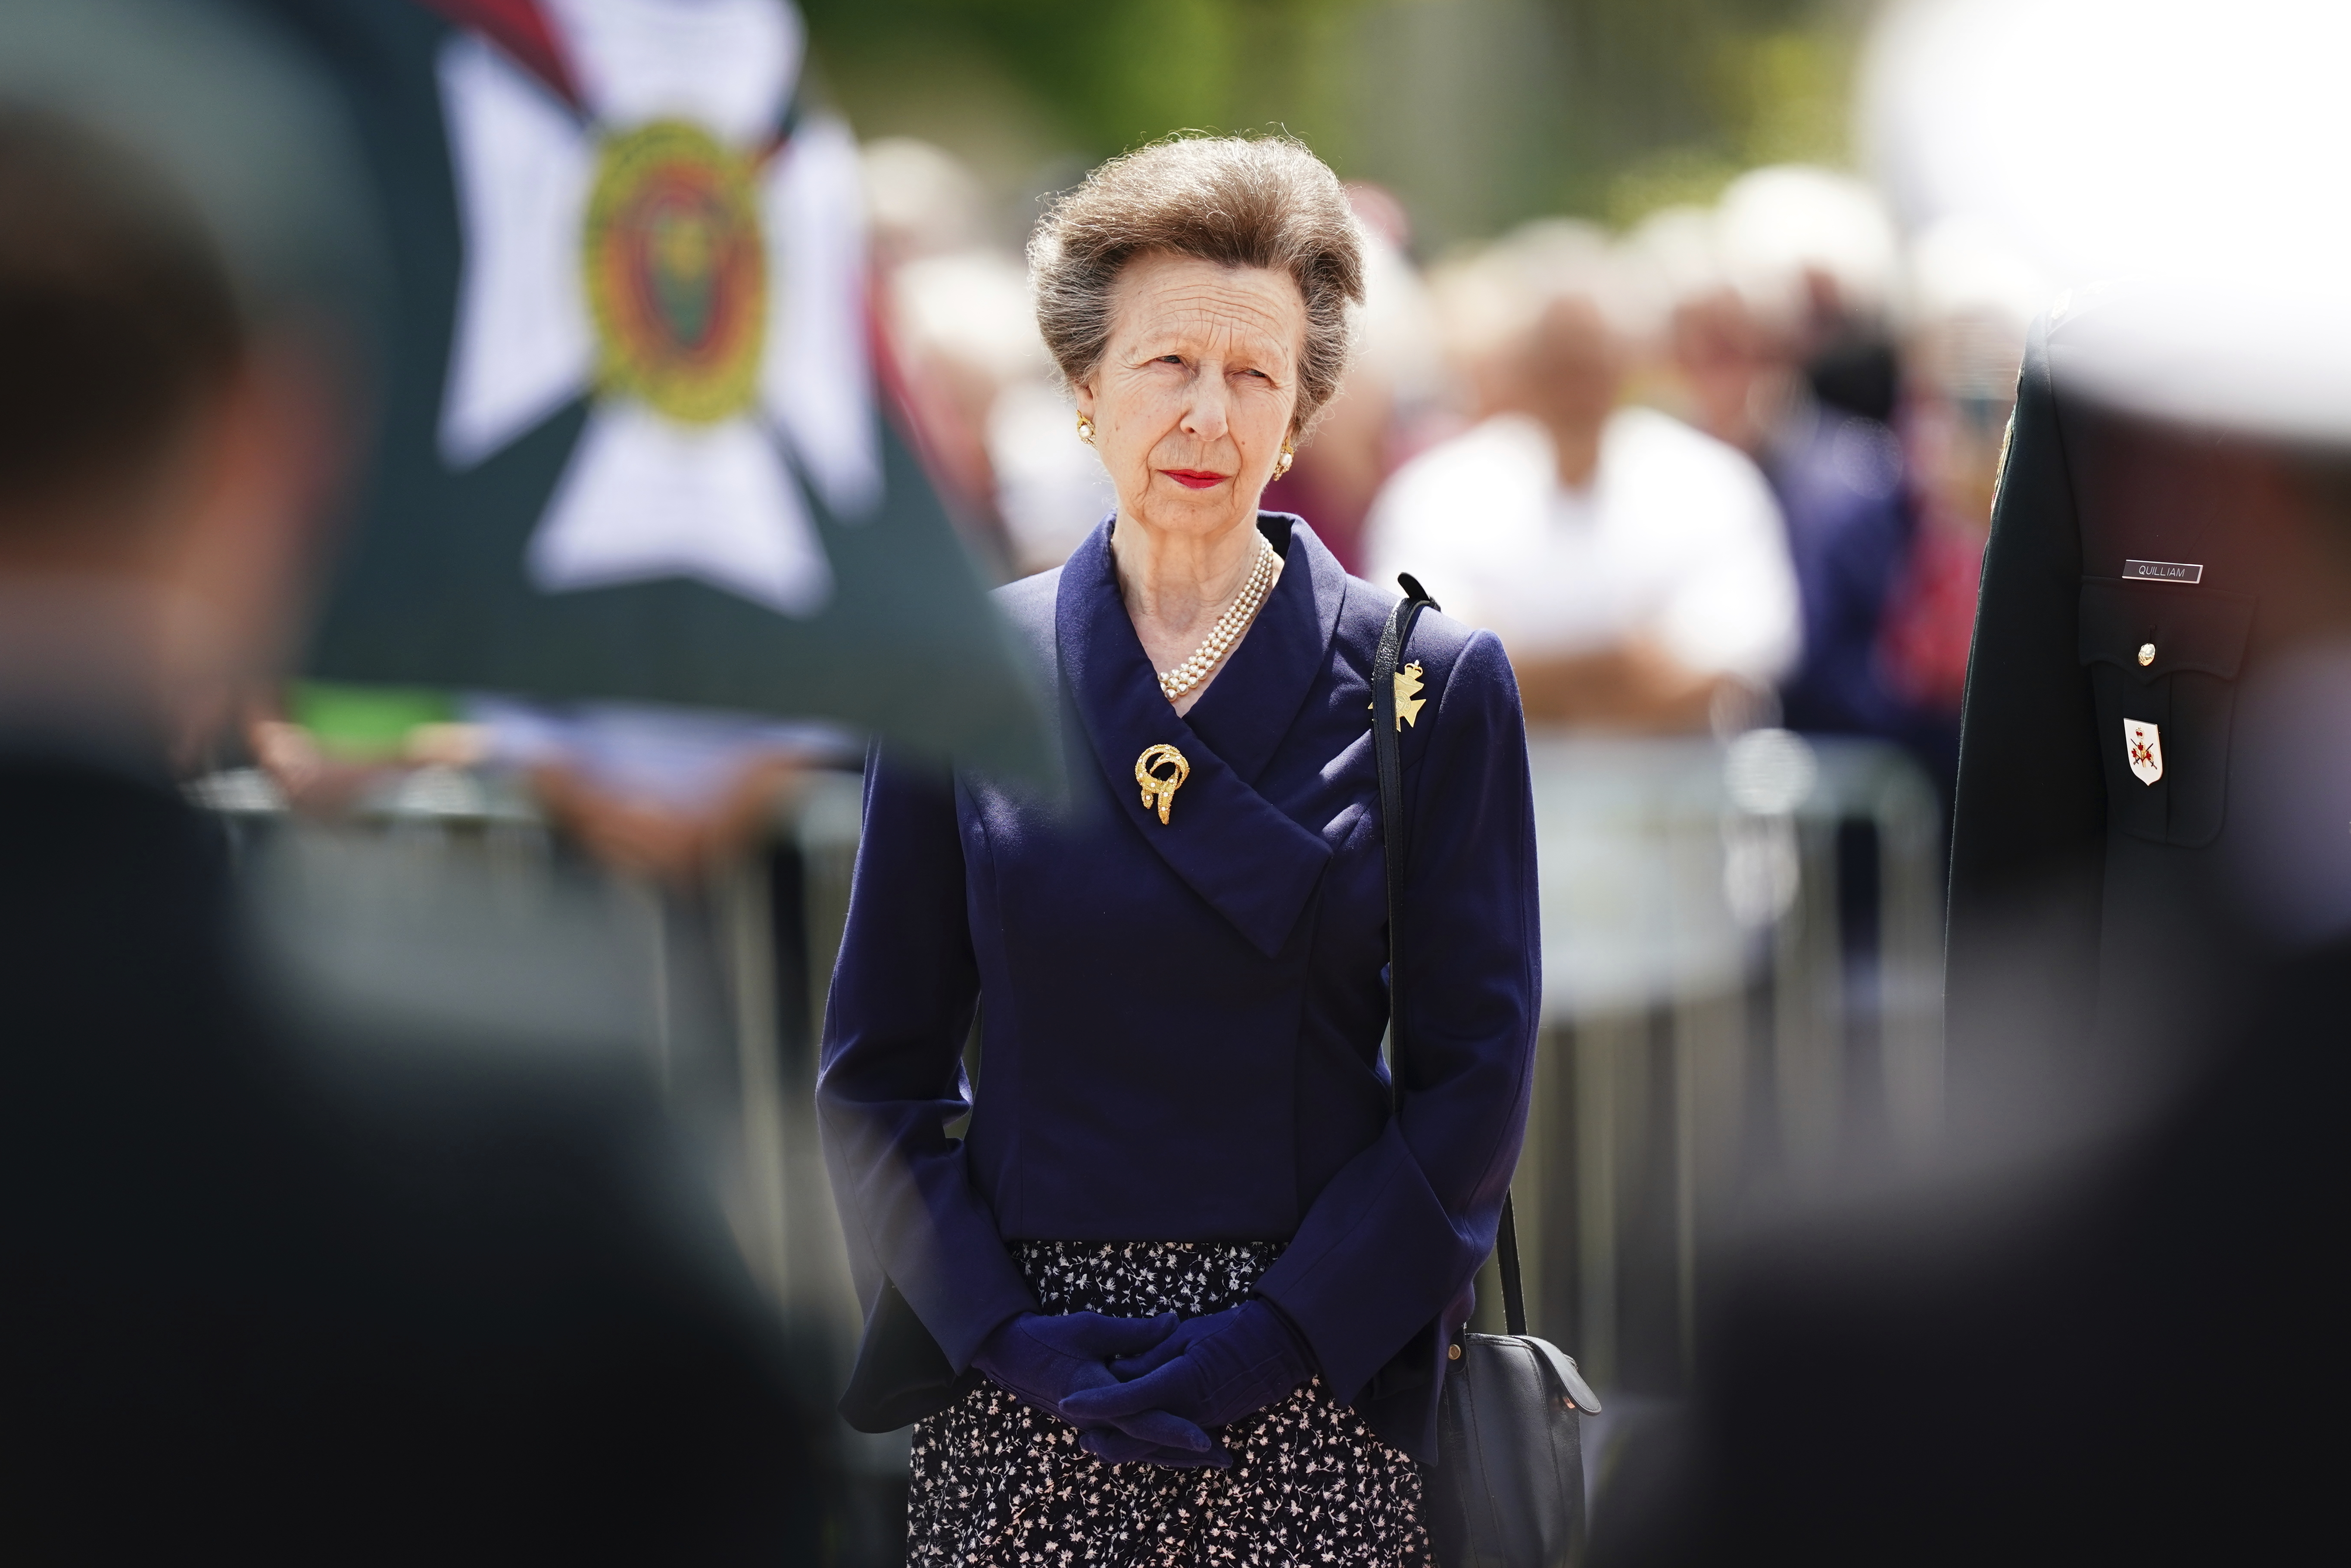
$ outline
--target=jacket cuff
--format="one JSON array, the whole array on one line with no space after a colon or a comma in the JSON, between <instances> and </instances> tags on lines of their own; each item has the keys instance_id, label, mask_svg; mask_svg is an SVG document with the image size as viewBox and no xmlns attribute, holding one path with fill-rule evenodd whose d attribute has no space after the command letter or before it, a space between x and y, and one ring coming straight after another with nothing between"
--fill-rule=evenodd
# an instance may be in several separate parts
<instances>
[{"instance_id":1,"label":"jacket cuff","mask_svg":"<svg viewBox=\"0 0 2351 1568\"><path fill-rule=\"evenodd\" d=\"M1335 1400L1352 1405L1377 1371L1411 1338L1440 1315L1481 1261L1485 1249L1463 1238L1392 1127L1374 1158L1348 1168L1325 1190L1299 1236L1256 1285L1255 1293L1280 1310L1305 1339Z\"/></svg>"},{"instance_id":2,"label":"jacket cuff","mask_svg":"<svg viewBox=\"0 0 2351 1568\"><path fill-rule=\"evenodd\" d=\"M958 1376L968 1368L981 1344L1003 1323L1020 1314L1039 1312L1039 1303L1000 1241L991 1234L909 1266L904 1277L893 1272L891 1277Z\"/></svg>"}]
</instances>

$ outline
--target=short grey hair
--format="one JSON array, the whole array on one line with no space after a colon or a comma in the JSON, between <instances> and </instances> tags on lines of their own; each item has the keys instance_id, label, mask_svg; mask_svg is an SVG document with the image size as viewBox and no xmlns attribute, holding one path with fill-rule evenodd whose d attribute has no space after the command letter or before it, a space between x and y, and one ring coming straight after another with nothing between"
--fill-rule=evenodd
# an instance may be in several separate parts
<instances>
[{"instance_id":1,"label":"short grey hair","mask_svg":"<svg viewBox=\"0 0 2351 1568\"><path fill-rule=\"evenodd\" d=\"M1365 300L1364 244L1341 182L1301 142L1284 135L1256 138L1187 136L1162 140L1106 162L1051 206L1029 244L1029 257L1040 332L1063 377L1074 385L1094 371L1113 328L1112 297L1116 279L1128 263L1144 253L1173 253L1229 265L1278 269L1292 278L1304 303L1306 322L1292 430L1302 434L1337 392L1353 350L1355 311Z\"/></svg>"}]
</instances>

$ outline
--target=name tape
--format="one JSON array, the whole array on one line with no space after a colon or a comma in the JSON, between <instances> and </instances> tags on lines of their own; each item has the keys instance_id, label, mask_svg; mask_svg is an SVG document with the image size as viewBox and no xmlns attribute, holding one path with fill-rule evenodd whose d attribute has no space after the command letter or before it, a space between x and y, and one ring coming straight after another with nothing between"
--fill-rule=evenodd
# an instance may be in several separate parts
<instances>
[{"instance_id":1,"label":"name tape","mask_svg":"<svg viewBox=\"0 0 2351 1568\"><path fill-rule=\"evenodd\" d=\"M2200 564L2136 560L2126 560L2123 566L2126 578L2189 584L2199 584L2203 567Z\"/></svg>"}]
</instances>

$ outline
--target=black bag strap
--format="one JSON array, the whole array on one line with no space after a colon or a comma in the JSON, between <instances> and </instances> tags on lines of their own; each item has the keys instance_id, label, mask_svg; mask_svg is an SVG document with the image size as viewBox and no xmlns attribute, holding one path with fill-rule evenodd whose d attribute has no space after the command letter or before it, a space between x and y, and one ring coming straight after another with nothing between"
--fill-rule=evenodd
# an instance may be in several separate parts
<instances>
[{"instance_id":1,"label":"black bag strap","mask_svg":"<svg viewBox=\"0 0 2351 1568\"><path fill-rule=\"evenodd\" d=\"M1408 846L1407 818L1404 810L1395 679L1413 625L1422 608L1440 608L1410 574L1400 574L1397 580L1405 594L1392 612L1377 648L1372 679L1374 745L1382 812L1390 956L1388 981L1390 1009L1388 1048L1392 1105L1400 1106L1405 1023L1402 913ZM1497 1259L1502 1284L1507 1332L1522 1336L1527 1330L1513 1206L1506 1192L1497 1239Z\"/></svg>"}]
</instances>

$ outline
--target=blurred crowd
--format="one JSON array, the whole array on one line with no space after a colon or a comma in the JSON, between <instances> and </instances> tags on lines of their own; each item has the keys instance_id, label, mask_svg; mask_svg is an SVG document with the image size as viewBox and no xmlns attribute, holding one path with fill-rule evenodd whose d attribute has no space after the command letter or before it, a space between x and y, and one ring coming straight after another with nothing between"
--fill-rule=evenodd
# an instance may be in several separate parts
<instances>
[{"instance_id":1,"label":"blurred crowd","mask_svg":"<svg viewBox=\"0 0 2351 1568\"><path fill-rule=\"evenodd\" d=\"M1948 793L1990 499L2028 325L2053 292L2031 266L1963 223L1904 235L1868 185L1830 170L1786 165L1743 175L1710 207L1667 208L1621 235L1572 218L1535 221L1485 244L1422 256L1403 204L1375 185L1350 187L1371 246L1370 293L1355 369L1266 504L1302 514L1351 570L1379 582L1410 571L1456 616L1498 632L1513 656L1531 722L1666 733L1779 722L1801 731L1878 737L1907 748ZM864 149L883 317L907 407L966 537L1008 578L1055 566L1111 507L1109 482L1081 442L1032 320L1014 213L945 150L896 137Z\"/></svg>"},{"instance_id":2,"label":"blurred crowd","mask_svg":"<svg viewBox=\"0 0 2351 1568\"><path fill-rule=\"evenodd\" d=\"M1350 569L1382 584L1409 571L1456 617L1498 632L1511 653L1531 723L1664 734L1767 727L1885 740L1909 753L1949 802L1981 553L2026 328L2055 292L2030 264L1963 219L1905 235L1872 187L1841 171L1782 165L1740 177L1711 207L1672 206L1619 234L1581 219L1539 219L1485 244L1424 255L1403 202L1375 184L1348 187L1368 241L1369 288L1353 369L1265 504L1301 514ZM1036 328L1022 246L1040 203L1004 195L944 148L893 136L862 150L883 381L956 525L987 573L1006 581L1056 566L1114 504ZM631 873L687 880L763 832L778 793L808 763L846 759L847 742L825 727L750 723L740 737L697 733L691 786L648 788L611 757L673 761L675 715L612 705L565 714L456 701L355 757L347 715L311 715L300 692L252 724L252 750L277 786L301 805L338 811L422 764L486 765L521 779L539 807L611 865ZM317 753L318 720L342 737L335 757Z\"/></svg>"}]
</instances>

